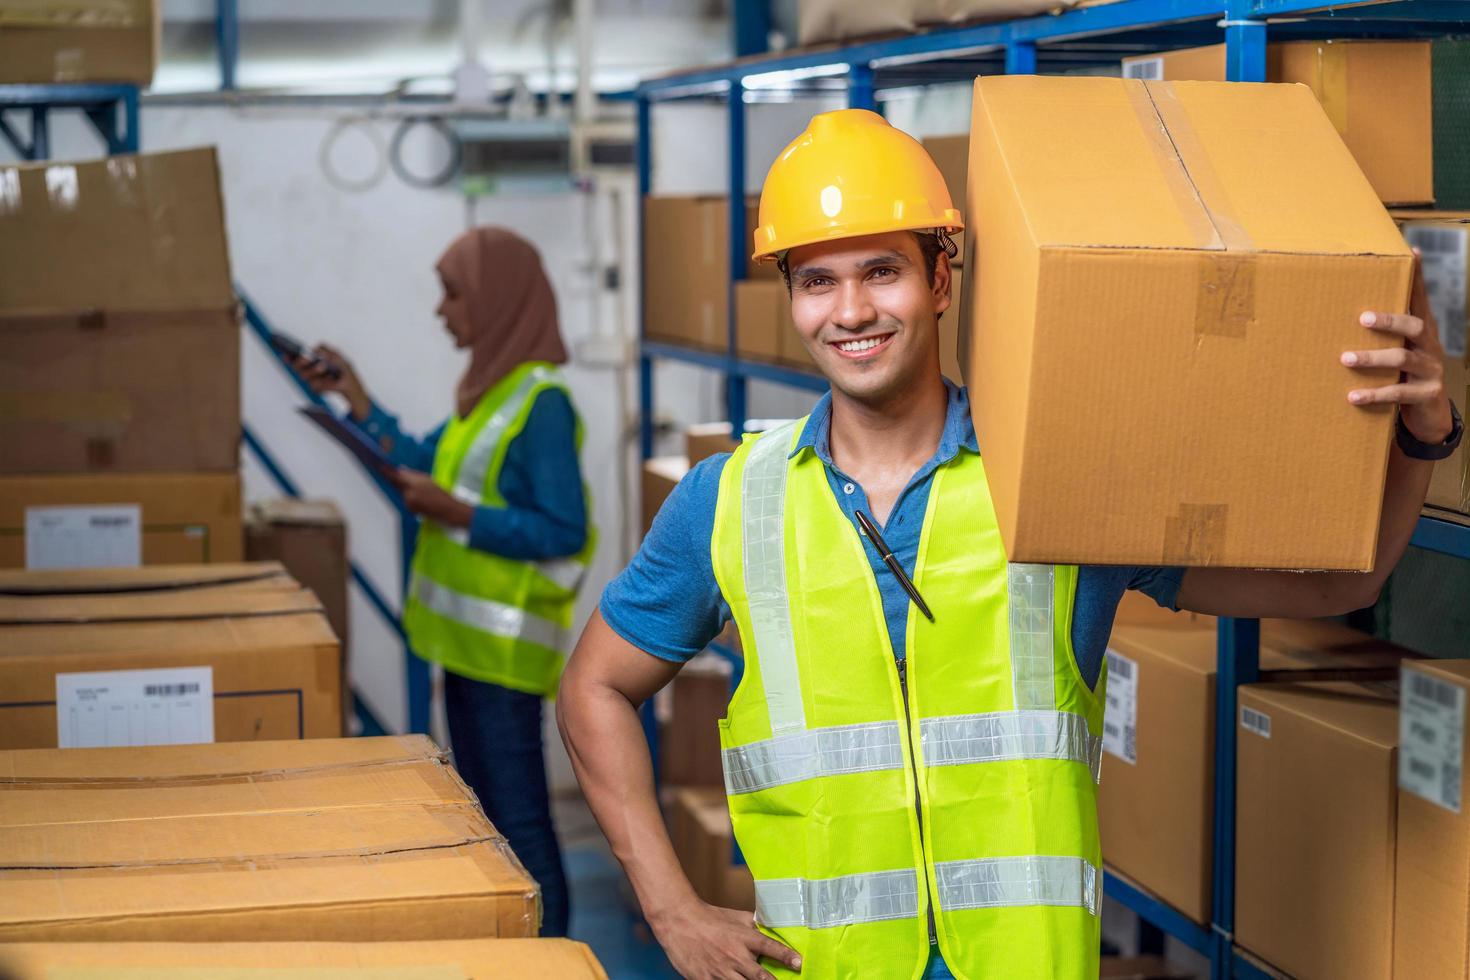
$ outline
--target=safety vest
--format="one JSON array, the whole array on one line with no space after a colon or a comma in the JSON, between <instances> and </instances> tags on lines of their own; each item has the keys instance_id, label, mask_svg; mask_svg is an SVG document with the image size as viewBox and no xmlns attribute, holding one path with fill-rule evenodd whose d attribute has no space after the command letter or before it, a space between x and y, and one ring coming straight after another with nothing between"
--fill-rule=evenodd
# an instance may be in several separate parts
<instances>
[{"instance_id":1,"label":"safety vest","mask_svg":"<svg viewBox=\"0 0 1470 980\"><path fill-rule=\"evenodd\" d=\"M420 656L462 676L536 694L551 695L556 689L564 660L562 650L565 631L570 628L574 602L595 548L596 534L589 521L587 539L579 555L550 561L522 561L470 548L467 529L449 528L426 520L420 526L403 622L412 648ZM471 506L506 506L498 488L508 446L524 427L538 393L549 389L568 390L560 372L547 362L523 363L489 390L468 417L450 419L438 443L431 473L436 484Z\"/></svg>"},{"instance_id":2,"label":"safety vest","mask_svg":"<svg viewBox=\"0 0 1470 980\"><path fill-rule=\"evenodd\" d=\"M1071 980L1099 975L1101 861L1096 812L1105 678L1093 693L1079 674L1070 640L1077 567L1007 564L980 456L963 451L933 474L913 580L935 616L933 624L909 607L906 661L895 661L876 580L857 532L834 499L821 461L808 451L790 456L804 419L742 443L722 473L712 545L713 569L742 637L746 669L720 724L725 781L736 839L755 879L758 925L803 956L802 979L921 976L934 938L954 976L976 980ZM791 973L768 961L764 966L781 977Z\"/></svg>"}]
</instances>

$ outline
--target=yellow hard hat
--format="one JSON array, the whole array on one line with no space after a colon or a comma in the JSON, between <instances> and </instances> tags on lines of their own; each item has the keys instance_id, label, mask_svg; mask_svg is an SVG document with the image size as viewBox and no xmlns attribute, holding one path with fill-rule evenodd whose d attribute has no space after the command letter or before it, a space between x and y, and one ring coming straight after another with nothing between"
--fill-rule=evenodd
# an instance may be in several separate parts
<instances>
[{"instance_id":1,"label":"yellow hard hat","mask_svg":"<svg viewBox=\"0 0 1470 980\"><path fill-rule=\"evenodd\" d=\"M770 167L762 192L752 258L769 261L790 248L822 241L906 230L940 229L951 232L963 229L963 218L953 204L941 172L920 142L889 124L882 116L868 110L848 109L818 114Z\"/></svg>"}]
</instances>

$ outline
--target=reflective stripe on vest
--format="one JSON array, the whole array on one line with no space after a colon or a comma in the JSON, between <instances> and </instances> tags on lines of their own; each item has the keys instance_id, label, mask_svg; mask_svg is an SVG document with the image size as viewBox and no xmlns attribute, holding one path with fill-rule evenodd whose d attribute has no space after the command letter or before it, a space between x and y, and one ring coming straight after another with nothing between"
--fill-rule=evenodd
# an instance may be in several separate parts
<instances>
[{"instance_id":1,"label":"reflective stripe on vest","mask_svg":"<svg viewBox=\"0 0 1470 980\"><path fill-rule=\"evenodd\" d=\"M560 630L556 624L517 607L490 599L468 595L451 589L422 575L414 575L411 585L411 595L426 608L454 621L492 635L508 639L523 639L551 649L557 649Z\"/></svg>"},{"instance_id":2,"label":"reflective stripe on vest","mask_svg":"<svg viewBox=\"0 0 1470 980\"><path fill-rule=\"evenodd\" d=\"M1094 915L1098 914L1098 869L1080 857L1058 856L1023 856L962 861L940 862L935 865L941 907L947 910L1044 905L1082 907Z\"/></svg>"}]
</instances>

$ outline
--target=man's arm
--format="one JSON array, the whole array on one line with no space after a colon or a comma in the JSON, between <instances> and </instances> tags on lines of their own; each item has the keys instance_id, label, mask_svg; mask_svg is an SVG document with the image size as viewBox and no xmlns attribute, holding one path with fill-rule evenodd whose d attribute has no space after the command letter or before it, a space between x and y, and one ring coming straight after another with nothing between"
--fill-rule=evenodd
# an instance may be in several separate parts
<instances>
[{"instance_id":1,"label":"man's arm","mask_svg":"<svg viewBox=\"0 0 1470 980\"><path fill-rule=\"evenodd\" d=\"M1318 572L1267 572L1231 569L1190 568L1183 577L1177 599L1178 607L1217 616L1304 618L1339 615L1372 605L1409 544L1421 513L1434 463L1407 457L1395 443L1390 452L1374 570L1368 573ZM1359 368L1398 368L1401 382L1386 387L1352 390L1347 396L1354 405L1395 404L1408 431L1421 442L1436 445L1449 437L1452 426L1450 404L1443 383L1443 351L1417 263L1409 314L1366 313L1362 318L1363 327L1404 338L1404 347L1343 353L1342 364Z\"/></svg>"},{"instance_id":2,"label":"man's arm","mask_svg":"<svg viewBox=\"0 0 1470 980\"><path fill-rule=\"evenodd\" d=\"M615 633L598 612L592 616L565 671L556 705L557 721L577 777L593 813L630 880L648 922L680 975L694 979L734 977L768 979L772 975L759 966L759 957L771 957L799 970L801 961L793 951L758 932L749 913L714 907L699 900L676 858L656 798L651 760L638 714L638 706L673 679L681 665L645 653Z\"/></svg>"}]
</instances>

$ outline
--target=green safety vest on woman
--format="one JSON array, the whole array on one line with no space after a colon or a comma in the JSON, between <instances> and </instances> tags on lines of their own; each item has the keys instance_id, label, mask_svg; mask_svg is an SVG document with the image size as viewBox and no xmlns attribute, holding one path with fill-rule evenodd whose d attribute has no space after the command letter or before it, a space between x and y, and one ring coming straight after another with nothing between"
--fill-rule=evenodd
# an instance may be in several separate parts
<instances>
[{"instance_id":1,"label":"green safety vest on woman","mask_svg":"<svg viewBox=\"0 0 1470 980\"><path fill-rule=\"evenodd\" d=\"M921 976L934 938L953 975L974 980L1069 980L1098 976L1101 863L1096 812L1105 677L1093 693L1079 674L1070 641L1077 567L1007 564L980 456L963 451L934 474L913 579L935 616L933 624L909 607L906 662L895 661L877 583L857 532L834 499L821 461L809 449L791 455L804 419L743 443L722 473L712 545L715 575L742 635L745 672L720 725L726 786L736 839L754 876L761 930L802 954L801 979ZM768 961L777 976L794 975Z\"/></svg>"},{"instance_id":2,"label":"green safety vest on woman","mask_svg":"<svg viewBox=\"0 0 1470 980\"><path fill-rule=\"evenodd\" d=\"M575 599L596 545L596 531L590 524L590 507L587 539L579 555L550 561L522 561L470 548L467 529L447 528L427 520L420 524L403 624L415 653L459 675L521 691L548 696L555 692L563 665L563 635L570 627ZM451 417L438 443L431 473L436 484L471 506L506 506L497 487L508 447L524 427L538 394L547 389L568 390L562 375L550 363L534 362L520 365L488 391L467 418ZM581 447L580 420L576 440Z\"/></svg>"}]
</instances>

